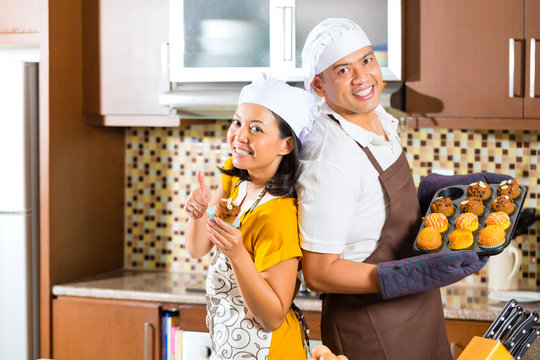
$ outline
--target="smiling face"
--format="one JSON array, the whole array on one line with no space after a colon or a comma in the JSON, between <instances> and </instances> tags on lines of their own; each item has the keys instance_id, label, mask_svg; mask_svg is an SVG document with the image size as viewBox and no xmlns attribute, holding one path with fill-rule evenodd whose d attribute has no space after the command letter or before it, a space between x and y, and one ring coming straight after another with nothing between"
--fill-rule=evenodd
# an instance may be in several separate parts
<instances>
[{"instance_id":1,"label":"smiling face","mask_svg":"<svg viewBox=\"0 0 540 360\"><path fill-rule=\"evenodd\" d=\"M231 150L233 164L236 168L247 170L252 178L267 179L269 180L277 170L283 156L292 151L292 139L289 137L281 140L280 133L276 119L271 111L260 105L249 103L244 103L239 105L235 113L227 134L227 140Z\"/></svg>"},{"instance_id":2,"label":"smiling face","mask_svg":"<svg viewBox=\"0 0 540 360\"><path fill-rule=\"evenodd\" d=\"M357 118L361 118L367 115L371 115L379 103L383 83L382 80L382 73L371 46L366 46L344 57L337 61L314 78L311 85L319 97L324 97L329 106L349 121L353 121Z\"/></svg>"}]
</instances>

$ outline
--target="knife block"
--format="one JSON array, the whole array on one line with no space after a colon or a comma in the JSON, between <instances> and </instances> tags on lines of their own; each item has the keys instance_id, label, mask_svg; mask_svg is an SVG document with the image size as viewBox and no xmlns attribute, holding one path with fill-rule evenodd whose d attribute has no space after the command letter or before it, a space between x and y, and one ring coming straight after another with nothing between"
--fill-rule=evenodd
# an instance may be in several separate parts
<instances>
[{"instance_id":1,"label":"knife block","mask_svg":"<svg viewBox=\"0 0 540 360\"><path fill-rule=\"evenodd\" d=\"M475 336L470 342L461 354L457 360L514 360L503 344L499 341L491 339Z\"/></svg>"}]
</instances>

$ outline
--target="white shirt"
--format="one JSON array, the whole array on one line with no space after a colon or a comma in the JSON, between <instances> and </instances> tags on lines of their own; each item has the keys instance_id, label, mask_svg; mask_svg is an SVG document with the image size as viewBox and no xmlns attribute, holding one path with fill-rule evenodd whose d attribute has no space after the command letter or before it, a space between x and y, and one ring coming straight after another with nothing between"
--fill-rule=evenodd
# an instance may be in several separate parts
<instances>
[{"instance_id":1,"label":"white shirt","mask_svg":"<svg viewBox=\"0 0 540 360\"><path fill-rule=\"evenodd\" d=\"M312 131L303 145L301 155L301 173L297 186L299 205L299 224L302 249L319 253L340 254L342 258L361 262L372 253L377 244L389 210L388 199L379 180L379 174L363 151L355 141L369 148L384 171L397 160L402 151L400 138L397 132L398 121L389 114L379 104L375 112L389 140L366 130L346 120L323 102L320 113L314 123ZM341 127L326 115L331 113L340 123Z\"/></svg>"}]
</instances>

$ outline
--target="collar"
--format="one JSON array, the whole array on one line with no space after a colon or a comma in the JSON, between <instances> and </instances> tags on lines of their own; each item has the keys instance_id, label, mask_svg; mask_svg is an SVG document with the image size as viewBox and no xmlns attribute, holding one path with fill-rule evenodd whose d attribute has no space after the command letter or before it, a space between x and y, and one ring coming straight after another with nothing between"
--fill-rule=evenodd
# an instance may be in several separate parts
<instances>
[{"instance_id":1,"label":"collar","mask_svg":"<svg viewBox=\"0 0 540 360\"><path fill-rule=\"evenodd\" d=\"M331 108L323 99L321 104L320 111L323 113L333 115L340 124L346 133L360 144L365 147L370 144L375 145L382 145L390 143L384 140L383 136L377 135L347 120ZM397 134L398 120L391 115L379 104L374 111L384 130L390 141L390 136L396 136Z\"/></svg>"}]
</instances>

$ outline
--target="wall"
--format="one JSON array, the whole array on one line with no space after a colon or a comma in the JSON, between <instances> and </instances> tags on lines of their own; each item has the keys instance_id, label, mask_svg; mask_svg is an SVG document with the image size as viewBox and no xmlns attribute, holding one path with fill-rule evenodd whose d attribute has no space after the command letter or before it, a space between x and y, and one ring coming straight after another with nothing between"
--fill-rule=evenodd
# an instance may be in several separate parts
<instances>
[{"instance_id":1,"label":"wall","mask_svg":"<svg viewBox=\"0 0 540 360\"><path fill-rule=\"evenodd\" d=\"M204 170L208 185L217 187L219 177L216 168L229 156L225 140L228 125L228 121L216 121L200 125L182 126L178 128L131 128L126 131L125 161L126 165L125 218L125 267L136 269L205 270L209 260L208 256L201 259L191 259L185 250L183 239L186 216L182 207L191 189L197 186L195 175L198 169ZM416 184L434 168L453 168L457 174L485 171L509 174L528 187L529 192L524 206L540 209L540 172L537 167L540 144L539 132L522 131L426 129L412 130L402 131L402 142L406 148ZM521 236L517 239L523 252L522 277L520 281L523 288L533 288L540 285L537 246L540 239L540 223L530 229L528 235ZM469 277L464 281L478 283L485 282L487 274L485 268L480 274Z\"/></svg>"}]
</instances>

